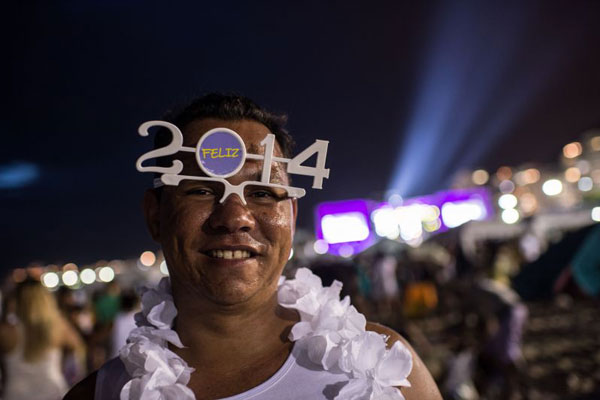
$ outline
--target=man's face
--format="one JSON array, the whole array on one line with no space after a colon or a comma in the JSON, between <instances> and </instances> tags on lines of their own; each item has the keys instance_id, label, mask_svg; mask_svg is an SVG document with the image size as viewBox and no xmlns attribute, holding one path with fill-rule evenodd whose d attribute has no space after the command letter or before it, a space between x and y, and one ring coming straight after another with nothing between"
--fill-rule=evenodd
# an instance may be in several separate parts
<instances>
[{"instance_id":1,"label":"man's face","mask_svg":"<svg viewBox=\"0 0 600 400\"><path fill-rule=\"evenodd\" d=\"M258 186L245 190L246 206L236 194L230 195L223 203L219 203L224 189L222 183L185 180L175 187L165 186L159 200L151 194L146 196L145 207L149 226L154 239L161 243L175 290L185 287L185 291L192 291L215 303L229 305L241 303L256 296L271 296L276 289L278 279L290 253L296 217L296 201L285 197L285 191ZM209 130L220 126L236 131L243 140L249 153L263 154L265 148L259 144L270 132L264 125L251 120L229 121L214 119L205 119L192 122L183 129L184 146L195 147L200 137ZM226 180L235 185L247 180L260 181L262 170L262 160L247 160L241 170ZM184 162L184 175L205 176L198 166L192 153L180 153L176 156ZM270 183L289 184L284 165L273 163ZM275 144L274 156L283 157L280 147Z\"/></svg>"}]
</instances>

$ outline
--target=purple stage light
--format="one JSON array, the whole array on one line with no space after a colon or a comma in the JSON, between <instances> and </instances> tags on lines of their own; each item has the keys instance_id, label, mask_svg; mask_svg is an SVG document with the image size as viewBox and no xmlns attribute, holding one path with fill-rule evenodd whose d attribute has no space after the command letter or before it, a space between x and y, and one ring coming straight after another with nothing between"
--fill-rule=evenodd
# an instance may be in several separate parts
<instances>
[{"instance_id":1,"label":"purple stage light","mask_svg":"<svg viewBox=\"0 0 600 400\"><path fill-rule=\"evenodd\" d=\"M368 200L359 199L343 201L320 203L316 208L315 213L316 239L327 242L328 246L328 252L332 254L348 257L363 251L375 242L375 237L372 227L370 217L371 213L374 208L374 202Z\"/></svg>"}]
</instances>

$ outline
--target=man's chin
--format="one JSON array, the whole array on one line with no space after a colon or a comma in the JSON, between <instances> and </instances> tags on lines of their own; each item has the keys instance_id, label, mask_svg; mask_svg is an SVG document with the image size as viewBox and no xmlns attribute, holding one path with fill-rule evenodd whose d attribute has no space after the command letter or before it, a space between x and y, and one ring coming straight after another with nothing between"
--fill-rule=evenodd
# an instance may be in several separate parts
<instances>
[{"instance_id":1,"label":"man's chin","mask_svg":"<svg viewBox=\"0 0 600 400\"><path fill-rule=\"evenodd\" d=\"M252 299L260 290L258 282L254 281L249 281L242 279L230 279L230 280L216 284L212 284L205 286L206 291L209 299L216 304L226 306L230 306L245 303Z\"/></svg>"}]
</instances>

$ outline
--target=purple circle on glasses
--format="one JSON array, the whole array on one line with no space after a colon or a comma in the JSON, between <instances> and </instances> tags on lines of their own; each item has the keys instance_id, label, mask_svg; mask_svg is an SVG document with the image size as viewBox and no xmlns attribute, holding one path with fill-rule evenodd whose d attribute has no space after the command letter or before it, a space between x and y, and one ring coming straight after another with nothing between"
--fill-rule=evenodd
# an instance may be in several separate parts
<instances>
[{"instance_id":1,"label":"purple circle on glasses","mask_svg":"<svg viewBox=\"0 0 600 400\"><path fill-rule=\"evenodd\" d=\"M205 133L198 142L195 153L197 161L201 169L209 176L225 178L235 175L242 167L245 161L246 151L244 143L240 136L235 131L225 128L215 128Z\"/></svg>"}]
</instances>

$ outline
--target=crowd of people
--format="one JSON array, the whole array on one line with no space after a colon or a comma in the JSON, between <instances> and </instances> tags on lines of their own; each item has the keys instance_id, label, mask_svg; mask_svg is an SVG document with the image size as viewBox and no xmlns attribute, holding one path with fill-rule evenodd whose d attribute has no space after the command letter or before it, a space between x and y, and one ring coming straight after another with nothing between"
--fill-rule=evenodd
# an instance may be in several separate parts
<instances>
[{"instance_id":1,"label":"crowd of people","mask_svg":"<svg viewBox=\"0 0 600 400\"><path fill-rule=\"evenodd\" d=\"M598 224L567 234L533 261L527 262L518 238L477 242L474 254L466 255L459 239L459 230L436 237L416 248L385 240L351 259L325 256L309 260L293 259L283 272L290 277L298 267L308 267L328 285L335 279L344 283L342 296L350 295L354 304L368 319L386 324L406 336L424 357L447 399L493 399L528 398L523 393L527 371L522 349L523 334L529 313L527 303L551 299L561 294L575 300L591 298L573 277L573 266L594 272L593 268L577 267L577 259L596 256L588 251L597 241ZM139 309L140 299L132 287L121 287L118 280L76 290L63 285L53 292L31 278L5 291L0 329L2 360L2 400L61 398L71 386L118 354L129 333L135 326L134 315ZM441 355L420 322L435 315L445 321L441 341L447 351ZM546 268L544 278L533 282L531 276L538 276L541 268ZM598 281L591 275L583 281L593 287ZM548 270L553 270L553 281L547 279Z\"/></svg>"}]
</instances>

